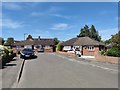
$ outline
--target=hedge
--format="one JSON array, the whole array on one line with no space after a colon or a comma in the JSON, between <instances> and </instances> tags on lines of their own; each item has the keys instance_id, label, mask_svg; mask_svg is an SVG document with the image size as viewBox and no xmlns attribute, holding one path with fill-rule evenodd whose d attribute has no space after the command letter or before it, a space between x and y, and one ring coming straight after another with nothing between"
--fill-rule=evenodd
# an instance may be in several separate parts
<instances>
[{"instance_id":1,"label":"hedge","mask_svg":"<svg viewBox=\"0 0 120 90\"><path fill-rule=\"evenodd\" d=\"M0 45L0 48L3 48L4 53L1 54L0 59L0 61L1 59L0 64L2 63L2 66L11 61L16 55L15 52L14 54L12 49L8 49L7 47L3 46Z\"/></svg>"},{"instance_id":2,"label":"hedge","mask_svg":"<svg viewBox=\"0 0 120 90\"><path fill-rule=\"evenodd\" d=\"M59 44L58 44L56 48L57 48L58 51L62 51L63 47L63 45Z\"/></svg>"},{"instance_id":3,"label":"hedge","mask_svg":"<svg viewBox=\"0 0 120 90\"><path fill-rule=\"evenodd\" d=\"M120 57L120 51L119 47L113 47L109 49L108 50L106 53L107 56L111 56Z\"/></svg>"}]
</instances>

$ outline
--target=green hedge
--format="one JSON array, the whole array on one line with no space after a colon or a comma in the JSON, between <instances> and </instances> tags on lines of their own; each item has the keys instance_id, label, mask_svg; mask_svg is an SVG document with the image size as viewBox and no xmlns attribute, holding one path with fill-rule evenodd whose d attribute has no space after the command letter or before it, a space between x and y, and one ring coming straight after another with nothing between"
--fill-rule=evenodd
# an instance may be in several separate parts
<instances>
[{"instance_id":1,"label":"green hedge","mask_svg":"<svg viewBox=\"0 0 120 90\"><path fill-rule=\"evenodd\" d=\"M120 57L120 48L118 47L113 47L109 49L108 50L106 53L107 56L111 56Z\"/></svg>"},{"instance_id":2,"label":"green hedge","mask_svg":"<svg viewBox=\"0 0 120 90\"><path fill-rule=\"evenodd\" d=\"M59 44L58 44L56 48L57 48L58 51L62 51L63 47L63 45Z\"/></svg>"},{"instance_id":3,"label":"green hedge","mask_svg":"<svg viewBox=\"0 0 120 90\"><path fill-rule=\"evenodd\" d=\"M102 56L103 54L105 57L105 55L109 56L120 57L120 47L115 46L111 48L106 51L104 51L104 50L100 52Z\"/></svg>"},{"instance_id":4,"label":"green hedge","mask_svg":"<svg viewBox=\"0 0 120 90\"><path fill-rule=\"evenodd\" d=\"M4 49L3 51L5 52L1 54L0 59L2 63L2 65L4 65L12 60L16 55L15 52L14 54L12 49L8 49L7 47L3 46L0 47ZM1 64L1 63L0 62L0 64Z\"/></svg>"}]
</instances>

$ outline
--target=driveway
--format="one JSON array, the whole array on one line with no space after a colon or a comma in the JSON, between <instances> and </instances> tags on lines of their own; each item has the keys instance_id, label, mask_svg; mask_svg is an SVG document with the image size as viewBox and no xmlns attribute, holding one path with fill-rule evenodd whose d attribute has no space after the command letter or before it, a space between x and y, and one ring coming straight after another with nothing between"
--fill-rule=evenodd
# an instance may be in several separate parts
<instances>
[{"instance_id":1,"label":"driveway","mask_svg":"<svg viewBox=\"0 0 120 90\"><path fill-rule=\"evenodd\" d=\"M113 65L106 63L106 64L94 62L95 61L91 62L82 58L75 58L67 56L54 53L37 53L38 58L34 59L26 60L24 66L21 78L19 83L17 87L20 88L118 88L118 74L117 65Z\"/></svg>"}]
</instances>

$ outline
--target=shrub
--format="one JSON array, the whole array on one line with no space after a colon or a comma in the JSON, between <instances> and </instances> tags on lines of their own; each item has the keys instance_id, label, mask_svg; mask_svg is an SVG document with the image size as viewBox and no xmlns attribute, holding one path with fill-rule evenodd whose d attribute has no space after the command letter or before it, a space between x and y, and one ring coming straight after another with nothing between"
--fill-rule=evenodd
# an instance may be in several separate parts
<instances>
[{"instance_id":1,"label":"shrub","mask_svg":"<svg viewBox=\"0 0 120 90\"><path fill-rule=\"evenodd\" d=\"M106 51L102 50L100 53L102 54L100 55L106 55Z\"/></svg>"},{"instance_id":2,"label":"shrub","mask_svg":"<svg viewBox=\"0 0 120 90\"><path fill-rule=\"evenodd\" d=\"M106 52L107 56L111 56L120 57L120 48L118 47L113 47L111 48Z\"/></svg>"},{"instance_id":3,"label":"shrub","mask_svg":"<svg viewBox=\"0 0 120 90\"><path fill-rule=\"evenodd\" d=\"M13 50L12 49L8 49L9 53L13 54Z\"/></svg>"},{"instance_id":4,"label":"shrub","mask_svg":"<svg viewBox=\"0 0 120 90\"><path fill-rule=\"evenodd\" d=\"M5 51L0 54L1 55L0 59L2 60L2 65L4 65L12 60L15 56L15 54L14 54L12 49L8 49L8 48L4 46L0 46L2 49L3 47L2 51Z\"/></svg>"},{"instance_id":5,"label":"shrub","mask_svg":"<svg viewBox=\"0 0 120 90\"><path fill-rule=\"evenodd\" d=\"M56 48L57 48L58 51L62 51L63 47L63 45L59 44L58 44Z\"/></svg>"}]
</instances>

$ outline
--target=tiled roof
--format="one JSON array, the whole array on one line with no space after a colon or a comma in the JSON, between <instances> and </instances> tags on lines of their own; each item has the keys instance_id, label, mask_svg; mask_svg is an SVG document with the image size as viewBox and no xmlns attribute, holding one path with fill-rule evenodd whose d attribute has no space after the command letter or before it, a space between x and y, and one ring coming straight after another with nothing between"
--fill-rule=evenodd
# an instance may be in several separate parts
<instances>
[{"instance_id":1,"label":"tiled roof","mask_svg":"<svg viewBox=\"0 0 120 90\"><path fill-rule=\"evenodd\" d=\"M15 44L16 45L22 45L20 46L25 45L54 45L54 43L53 39L36 39L32 40L31 39L27 40L21 41Z\"/></svg>"},{"instance_id":2,"label":"tiled roof","mask_svg":"<svg viewBox=\"0 0 120 90\"><path fill-rule=\"evenodd\" d=\"M80 37L78 38L73 38L63 43L62 44L62 45L67 46L68 45L73 46L71 45L75 46L74 45L76 46L85 45L105 45L103 44L102 43L92 39L88 37Z\"/></svg>"}]
</instances>

